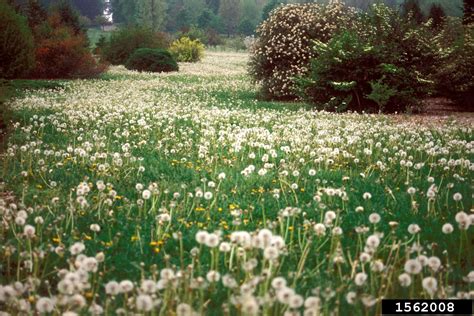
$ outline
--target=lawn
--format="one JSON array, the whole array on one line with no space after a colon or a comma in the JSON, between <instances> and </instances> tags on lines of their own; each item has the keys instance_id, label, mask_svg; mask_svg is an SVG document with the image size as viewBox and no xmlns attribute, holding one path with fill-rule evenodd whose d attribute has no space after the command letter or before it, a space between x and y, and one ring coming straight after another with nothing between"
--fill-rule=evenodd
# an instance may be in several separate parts
<instances>
[{"instance_id":1,"label":"lawn","mask_svg":"<svg viewBox=\"0 0 474 316\"><path fill-rule=\"evenodd\" d=\"M0 212L0 309L14 314L30 310L60 314L64 312L117 314L131 312L153 315L190 315L194 312L211 315L289 315L346 314L361 315L381 314L381 298L443 298L472 296L474 277L472 186L474 140L471 121L445 118L421 123L413 117L319 112L302 103L259 102L256 87L246 74L246 53L207 52L204 61L194 64L181 64L179 73L157 74L131 72L122 67L112 67L101 79L64 81L52 88L31 90L7 102L13 122L1 159Z\"/></svg>"}]
</instances>

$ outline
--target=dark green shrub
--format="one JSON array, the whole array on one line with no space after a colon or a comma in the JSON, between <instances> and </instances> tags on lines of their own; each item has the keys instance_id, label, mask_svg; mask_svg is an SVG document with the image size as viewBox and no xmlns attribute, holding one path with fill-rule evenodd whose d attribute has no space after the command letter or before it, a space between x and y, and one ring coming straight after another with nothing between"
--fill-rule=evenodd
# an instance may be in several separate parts
<instances>
[{"instance_id":1,"label":"dark green shrub","mask_svg":"<svg viewBox=\"0 0 474 316\"><path fill-rule=\"evenodd\" d=\"M299 95L322 109L340 111L349 110L379 112L389 112L419 109L422 98L426 97L432 91L434 84L433 75L439 64L439 46L433 39L428 26L418 26L412 23L405 23L396 12L385 6L376 5L362 19L363 30L357 33L351 32L345 32L335 37L327 43L320 41L315 41L314 56L312 60L309 74L296 80L299 90Z\"/></svg>"},{"instance_id":2,"label":"dark green shrub","mask_svg":"<svg viewBox=\"0 0 474 316\"><path fill-rule=\"evenodd\" d=\"M132 54L128 60L125 65L127 69L140 71L153 72L165 72L178 71L178 63L174 60L172 55L168 51L161 49L139 48Z\"/></svg>"},{"instance_id":3,"label":"dark green shrub","mask_svg":"<svg viewBox=\"0 0 474 316\"><path fill-rule=\"evenodd\" d=\"M124 27L113 32L109 40L102 50L102 55L105 60L114 65L125 64L133 52L139 48L165 48L169 46L169 40L165 34L161 33L156 33L147 28L131 26L129 27Z\"/></svg>"},{"instance_id":4,"label":"dark green shrub","mask_svg":"<svg viewBox=\"0 0 474 316\"><path fill-rule=\"evenodd\" d=\"M32 34L28 26L26 18L16 13L14 9L7 4L4 0L0 0L0 78L13 78L20 77L28 73L34 66L34 43Z\"/></svg>"},{"instance_id":5,"label":"dark green shrub","mask_svg":"<svg viewBox=\"0 0 474 316\"><path fill-rule=\"evenodd\" d=\"M320 40L326 42L335 34L341 30L357 29L357 15L355 9L347 7L340 3L335 3L323 6L316 4L294 4L281 6L272 11L269 18L262 23L257 30L257 40L251 55L250 64L250 72L255 81L261 85L261 93L265 98L282 99L295 99L295 92L292 78L306 74L309 68L309 61L315 55L311 48L313 40Z\"/></svg>"}]
</instances>

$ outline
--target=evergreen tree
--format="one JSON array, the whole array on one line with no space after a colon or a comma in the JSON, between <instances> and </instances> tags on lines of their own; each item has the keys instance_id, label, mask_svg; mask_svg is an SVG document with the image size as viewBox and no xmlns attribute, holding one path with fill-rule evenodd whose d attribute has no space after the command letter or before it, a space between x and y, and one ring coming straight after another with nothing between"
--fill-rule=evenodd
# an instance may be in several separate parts
<instances>
[{"instance_id":1,"label":"evergreen tree","mask_svg":"<svg viewBox=\"0 0 474 316\"><path fill-rule=\"evenodd\" d=\"M433 3L430 8L428 19L431 19L433 28L438 28L442 26L445 20L446 16L445 12L443 8L440 4Z\"/></svg>"},{"instance_id":2,"label":"evergreen tree","mask_svg":"<svg viewBox=\"0 0 474 316\"><path fill-rule=\"evenodd\" d=\"M60 0L52 6L51 12L59 17L61 24L65 26L70 27L75 35L78 35L85 32L82 28L79 17L79 13L75 10L67 0Z\"/></svg>"},{"instance_id":3,"label":"evergreen tree","mask_svg":"<svg viewBox=\"0 0 474 316\"><path fill-rule=\"evenodd\" d=\"M469 24L473 24L474 22L474 0L464 0L463 11L463 24L467 25Z\"/></svg>"}]
</instances>

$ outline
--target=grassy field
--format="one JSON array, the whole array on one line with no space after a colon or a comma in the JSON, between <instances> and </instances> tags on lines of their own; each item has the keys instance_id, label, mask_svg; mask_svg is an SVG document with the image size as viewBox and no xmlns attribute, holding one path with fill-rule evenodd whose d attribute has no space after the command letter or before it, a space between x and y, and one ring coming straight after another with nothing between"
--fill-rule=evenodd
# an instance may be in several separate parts
<instances>
[{"instance_id":1,"label":"grassy field","mask_svg":"<svg viewBox=\"0 0 474 316\"><path fill-rule=\"evenodd\" d=\"M154 74L131 72L121 67L114 67L100 79L62 82L59 88L27 91L8 103L14 123L1 159L0 212L0 309L14 314L27 311L56 314L67 312L98 314L140 313L150 315L299 315L300 311L307 315L380 315L381 298L411 297L424 298L472 297L474 277L472 182L474 141L471 122L442 119L421 124L413 117L315 112L302 103L276 103L257 101L256 89L246 74L246 54L208 52L202 63L180 65L180 73Z\"/></svg>"}]
</instances>

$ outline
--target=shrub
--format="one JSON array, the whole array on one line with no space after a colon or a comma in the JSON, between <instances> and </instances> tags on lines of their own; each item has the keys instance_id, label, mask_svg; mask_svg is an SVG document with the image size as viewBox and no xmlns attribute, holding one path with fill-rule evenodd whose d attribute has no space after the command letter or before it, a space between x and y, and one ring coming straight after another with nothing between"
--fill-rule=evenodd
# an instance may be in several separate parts
<instances>
[{"instance_id":1,"label":"shrub","mask_svg":"<svg viewBox=\"0 0 474 316\"><path fill-rule=\"evenodd\" d=\"M125 65L127 69L140 71L153 72L165 72L178 71L178 65L171 54L168 51L161 49L139 48L132 54L128 60Z\"/></svg>"},{"instance_id":2,"label":"shrub","mask_svg":"<svg viewBox=\"0 0 474 316\"><path fill-rule=\"evenodd\" d=\"M34 67L34 45L32 33L28 27L26 19L15 12L13 8L8 5L4 0L0 0L0 78L16 78L24 75Z\"/></svg>"},{"instance_id":3,"label":"shrub","mask_svg":"<svg viewBox=\"0 0 474 316\"><path fill-rule=\"evenodd\" d=\"M192 40L187 37L181 37L181 38L173 42L170 47L170 51L176 59L177 61L182 62L195 62L200 61L202 57L204 52L204 45L198 40Z\"/></svg>"},{"instance_id":4,"label":"shrub","mask_svg":"<svg viewBox=\"0 0 474 316\"><path fill-rule=\"evenodd\" d=\"M385 6L376 5L367 15L363 16L364 31L357 34L348 31L336 36L327 43L316 41L309 76L297 79L300 95L322 109L341 111L345 110L393 112L419 109L420 100L431 92L433 86L432 75L439 62L437 53L438 49L436 42L430 43L432 32L427 32L428 26L418 26L412 23L403 23L397 13Z\"/></svg>"},{"instance_id":5,"label":"shrub","mask_svg":"<svg viewBox=\"0 0 474 316\"><path fill-rule=\"evenodd\" d=\"M125 64L133 52L139 48L166 48L169 44L169 38L163 33L156 33L146 28L136 26L124 27L112 32L109 40L102 50L102 55L104 59L114 65Z\"/></svg>"},{"instance_id":6,"label":"shrub","mask_svg":"<svg viewBox=\"0 0 474 316\"><path fill-rule=\"evenodd\" d=\"M87 47L87 43L83 35L74 35L72 31L67 27L63 27L58 29L54 29L48 37L39 41L36 48L36 67L33 73L34 78L44 78L48 79L63 78L86 78L95 77L102 73L106 68L104 65L98 64L89 51Z\"/></svg>"},{"instance_id":7,"label":"shrub","mask_svg":"<svg viewBox=\"0 0 474 316\"><path fill-rule=\"evenodd\" d=\"M311 48L313 40L327 41L340 30L358 29L355 9L347 7L340 3L336 3L323 6L316 4L293 4L279 7L272 11L269 18L262 23L257 30L257 40L250 61L250 72L253 77L261 86L262 95L266 98L281 99L295 99L295 91L292 78L308 73L310 59L315 55Z\"/></svg>"}]
</instances>

